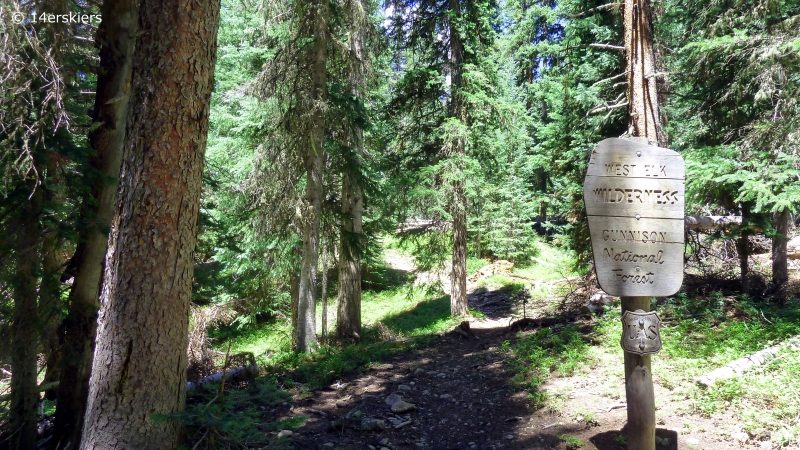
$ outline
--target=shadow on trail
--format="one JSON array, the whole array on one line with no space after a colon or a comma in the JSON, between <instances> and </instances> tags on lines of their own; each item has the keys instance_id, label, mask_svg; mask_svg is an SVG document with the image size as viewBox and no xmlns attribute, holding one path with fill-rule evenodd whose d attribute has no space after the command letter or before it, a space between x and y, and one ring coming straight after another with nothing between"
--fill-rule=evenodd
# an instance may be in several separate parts
<instances>
[{"instance_id":1,"label":"shadow on trail","mask_svg":"<svg viewBox=\"0 0 800 450\"><path fill-rule=\"evenodd\" d=\"M512 314L515 304L518 300L512 288L507 288L491 291L483 287L474 290L467 296L468 306L473 309L479 311L487 317L492 318L508 317Z\"/></svg>"},{"instance_id":2,"label":"shadow on trail","mask_svg":"<svg viewBox=\"0 0 800 450\"><path fill-rule=\"evenodd\" d=\"M384 363L372 366L327 389L314 391L310 396L296 401L291 412L287 407L284 414L303 415L309 419L293 436L295 448L312 449L331 447L347 450L363 449L370 445L374 447L440 449L519 449L538 448L534 444L545 442L552 445L557 443L558 437L550 436L534 440L522 430L528 427L527 417L530 412L530 403L526 392L519 390L512 380L513 374L505 363L505 351L498 347L496 340L489 339L488 330L479 330L482 339L468 339L453 335L433 336L428 344L385 359ZM429 317L449 314L449 297L440 297L421 304L416 309L432 308L436 313L424 313ZM396 414L387 402L391 393L414 405L413 411ZM377 420L382 426L373 427Z\"/></svg>"},{"instance_id":3,"label":"shadow on trail","mask_svg":"<svg viewBox=\"0 0 800 450\"><path fill-rule=\"evenodd\" d=\"M591 443L595 445L598 450L618 450L626 447L619 442L623 441L626 431L627 425L621 430L611 430L594 435L589 439ZM678 435L676 431L667 429L657 428L656 433L657 439L667 439L668 445L657 445L657 448L667 450L678 450Z\"/></svg>"}]
</instances>

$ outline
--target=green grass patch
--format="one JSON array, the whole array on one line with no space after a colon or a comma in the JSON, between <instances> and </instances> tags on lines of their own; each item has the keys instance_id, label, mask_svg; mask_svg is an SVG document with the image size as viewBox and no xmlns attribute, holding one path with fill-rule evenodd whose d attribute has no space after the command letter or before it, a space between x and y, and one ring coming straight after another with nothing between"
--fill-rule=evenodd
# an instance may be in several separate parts
<instances>
[{"instance_id":1,"label":"green grass patch","mask_svg":"<svg viewBox=\"0 0 800 450\"><path fill-rule=\"evenodd\" d=\"M578 438L570 435L563 434L558 436L559 440L564 442L568 450L575 450L581 448L583 444Z\"/></svg>"},{"instance_id":2,"label":"green grass patch","mask_svg":"<svg viewBox=\"0 0 800 450\"><path fill-rule=\"evenodd\" d=\"M245 441L250 446L275 446L277 440L265 434L262 428L274 431L281 429L297 428L305 421L305 417L295 417L278 422L265 423L263 415L266 410L290 398L290 394L277 388L274 383L263 380L252 382L246 389L228 389L221 391L219 385L200 386L188 394L186 412L170 415L153 415L155 421L179 421L185 425L189 443L193 444L195 448L240 448Z\"/></svg>"},{"instance_id":3,"label":"green grass patch","mask_svg":"<svg viewBox=\"0 0 800 450\"><path fill-rule=\"evenodd\" d=\"M574 252L562 247L552 245L542 242L537 242L538 250L538 255L532 258L530 264L525 266L517 265L512 271L521 276L535 280L550 281L570 276L578 274L573 272L573 268L575 259Z\"/></svg>"},{"instance_id":4,"label":"green grass patch","mask_svg":"<svg viewBox=\"0 0 800 450\"><path fill-rule=\"evenodd\" d=\"M209 335L214 341L214 349L218 351L226 351L230 343L232 354L243 352L252 352L258 359L275 352L288 351L291 346L291 325L289 321L283 320L274 323L254 327L238 328L234 326L221 327L215 330L210 330Z\"/></svg>"},{"instance_id":5,"label":"green grass patch","mask_svg":"<svg viewBox=\"0 0 800 450\"><path fill-rule=\"evenodd\" d=\"M449 297L430 293L423 289L396 288L379 292L365 291L362 297L362 321L364 325L361 342L340 348L325 345L315 355L297 355L287 350L276 355L271 362L274 370L297 382L304 383L310 388L319 388L350 374L356 373L397 353L425 342L424 339L402 342L385 341L387 337L423 336L448 330L460 321L450 317Z\"/></svg>"},{"instance_id":6,"label":"green grass patch","mask_svg":"<svg viewBox=\"0 0 800 450\"><path fill-rule=\"evenodd\" d=\"M554 373L564 377L573 375L578 368L593 363L587 353L590 346L586 332L576 325L568 325L543 328L534 333L522 335L516 342L512 344L506 341L504 348L510 351L513 356L510 362L517 372L514 380L528 389L532 399L538 406L542 406L546 398L538 388Z\"/></svg>"},{"instance_id":7,"label":"green grass patch","mask_svg":"<svg viewBox=\"0 0 800 450\"><path fill-rule=\"evenodd\" d=\"M695 408L695 412L705 416L713 416L736 417L750 436L771 436L771 440L782 445L796 444L800 442L800 426L796 421L800 414L800 384L796 375L800 372L800 350L788 348L781 351L775 360L749 371L744 374L717 384L707 389L697 389L690 392Z\"/></svg>"},{"instance_id":8,"label":"green grass patch","mask_svg":"<svg viewBox=\"0 0 800 450\"><path fill-rule=\"evenodd\" d=\"M361 371L417 344L416 342L400 342L378 341L350 345L340 348L336 348L328 346L322 347L316 354L298 354L291 352L280 353L274 362L269 371L283 380L284 384L288 387L293 387L293 383L303 383L307 389L317 389L328 385L341 378Z\"/></svg>"},{"instance_id":9,"label":"green grass patch","mask_svg":"<svg viewBox=\"0 0 800 450\"><path fill-rule=\"evenodd\" d=\"M321 387L343 377L360 371L394 354L425 341L421 339L406 343L386 342L386 338L430 335L450 329L461 321L450 317L450 299L439 291L419 287L412 289L405 286L377 290L365 290L362 294L362 314L363 332L359 343L342 347L323 345L314 355L296 354L291 351L291 325L286 321L259 328L242 330L225 330L217 333L216 348L224 351L231 342L231 352L251 351L258 356L260 365L269 367L268 371L286 380L305 384L310 389ZM335 325L335 301L329 299L329 311L328 322L329 332L333 332ZM317 331L321 332L321 306L317 305Z\"/></svg>"},{"instance_id":10,"label":"green grass patch","mask_svg":"<svg viewBox=\"0 0 800 450\"><path fill-rule=\"evenodd\" d=\"M362 288L366 291L378 292L395 289L406 285L413 280L413 274L406 271L391 268L384 265L378 265L367 268L362 271ZM335 286L331 286L329 293L333 298L334 303L336 295Z\"/></svg>"},{"instance_id":11,"label":"green grass patch","mask_svg":"<svg viewBox=\"0 0 800 450\"><path fill-rule=\"evenodd\" d=\"M526 288L527 284L525 281L518 279L509 277L502 274L496 274L481 279L478 281L477 288L485 287L484 288L488 287L508 290L512 295Z\"/></svg>"},{"instance_id":12,"label":"green grass patch","mask_svg":"<svg viewBox=\"0 0 800 450\"><path fill-rule=\"evenodd\" d=\"M486 266L491 264L491 260L484 258L480 258L468 257L466 261L466 272L468 276L474 273L478 270Z\"/></svg>"},{"instance_id":13,"label":"green grass patch","mask_svg":"<svg viewBox=\"0 0 800 450\"><path fill-rule=\"evenodd\" d=\"M418 303L412 307L399 312L387 315L380 321L394 333L403 336L410 336L424 334L431 334L444 331L460 323L461 319L454 319L450 314L450 296L441 296L436 298L426 299Z\"/></svg>"},{"instance_id":14,"label":"green grass patch","mask_svg":"<svg viewBox=\"0 0 800 450\"><path fill-rule=\"evenodd\" d=\"M704 298L689 298L685 296L676 296L656 308L666 322L661 332L664 345L660 358L676 368L683 368L684 376L688 378L716 368L796 335L800 334L800 310L797 301L792 302L784 308L760 305L747 298L728 298L724 300L717 294ZM725 317L726 312L734 317Z\"/></svg>"},{"instance_id":15,"label":"green grass patch","mask_svg":"<svg viewBox=\"0 0 800 450\"><path fill-rule=\"evenodd\" d=\"M664 357L654 361L654 373L663 373L665 379L690 401L689 412L708 417L721 417L738 422L751 437L758 440L768 439L782 447L800 444L800 427L796 424L800 413L800 379L796 376L800 368L800 349L787 346L780 351L775 359L761 366L707 388L702 388L692 383L695 377L716 369L732 361L746 356L800 334L800 302L793 300L782 308L759 304L746 297L723 299L719 294L707 297L691 299L681 295L673 299L662 308L670 312L704 314L698 317L681 319L663 329ZM685 302L694 302L688 307Z\"/></svg>"}]
</instances>

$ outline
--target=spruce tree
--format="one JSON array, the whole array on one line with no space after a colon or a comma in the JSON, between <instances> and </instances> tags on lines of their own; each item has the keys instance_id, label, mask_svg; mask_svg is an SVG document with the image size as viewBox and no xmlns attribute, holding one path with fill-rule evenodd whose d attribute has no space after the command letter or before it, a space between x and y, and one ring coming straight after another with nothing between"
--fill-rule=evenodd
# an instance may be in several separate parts
<instances>
[{"instance_id":1,"label":"spruce tree","mask_svg":"<svg viewBox=\"0 0 800 450\"><path fill-rule=\"evenodd\" d=\"M157 421L153 415L179 414L185 407L188 327L201 183L213 78L220 4L214 0L199 1L197 11L185 8L185 4L174 0L163 0L157 7L137 9L136 19L140 26L132 59L131 95L120 181L120 200L108 253L101 309L81 449L129 448L146 449L174 449L180 444L181 424L175 421Z\"/></svg>"},{"instance_id":2,"label":"spruce tree","mask_svg":"<svg viewBox=\"0 0 800 450\"><path fill-rule=\"evenodd\" d=\"M395 179L401 184L399 201L405 208L405 216L423 215L440 222L448 221L452 224L451 259L451 315L462 316L468 313L466 293L466 271L469 195L473 185L472 175L480 176L480 161L489 161L493 157L483 138L500 119L498 101L498 75L491 59L496 33L497 5L492 1L450 0L446 2L423 1L393 2L393 21L390 32L396 51L395 63L401 72L388 107L398 130L389 159L396 167Z\"/></svg>"}]
</instances>

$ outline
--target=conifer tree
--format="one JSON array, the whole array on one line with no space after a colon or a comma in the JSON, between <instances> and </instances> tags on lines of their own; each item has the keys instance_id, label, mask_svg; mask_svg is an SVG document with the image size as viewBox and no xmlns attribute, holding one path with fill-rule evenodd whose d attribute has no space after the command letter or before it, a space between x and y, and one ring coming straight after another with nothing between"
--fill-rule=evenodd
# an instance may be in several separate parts
<instances>
[{"instance_id":1,"label":"conifer tree","mask_svg":"<svg viewBox=\"0 0 800 450\"><path fill-rule=\"evenodd\" d=\"M48 366L52 370L56 353L53 347L53 324L58 322L60 291L57 270L58 263L57 250L63 243L57 222L64 219L55 193L63 188L57 172L71 170L62 165L64 147L75 150L75 143L66 131L72 118L66 108L69 101L66 97L68 75L65 63L73 49L67 38L73 31L64 24L44 26L30 19L32 14L43 9L63 13L65 5L49 1L23 2L11 1L0 4L0 60L2 87L0 94L0 214L0 260L6 262L0 272L0 284L12 303L8 327L2 333L10 342L11 392L7 427L0 439L0 447L27 450L37 447L37 406L39 401L37 359L40 344L46 345Z\"/></svg>"},{"instance_id":2,"label":"conifer tree","mask_svg":"<svg viewBox=\"0 0 800 450\"><path fill-rule=\"evenodd\" d=\"M153 416L180 413L185 406L188 327L202 173L213 79L220 4L214 0L199 1L195 11L179 0L164 0L154 7L138 8L136 18L140 26L132 59L131 96L120 181L120 208L115 219L103 290L104 301L100 316L81 449L127 448L148 449L174 449L179 445L181 426L179 422L159 420Z\"/></svg>"},{"instance_id":3,"label":"conifer tree","mask_svg":"<svg viewBox=\"0 0 800 450\"><path fill-rule=\"evenodd\" d=\"M742 215L742 226L728 237L737 239L743 293L750 291L748 258L750 250L748 240L754 229L774 230L773 286L782 284L784 269L781 241L786 239L785 224L787 214L798 210L798 187L792 176L797 173L796 162L800 149L795 131L798 126L798 82L792 75L800 69L796 50L798 1L783 2L723 0L708 2L676 0L666 3L661 28L662 38L679 51L666 54L668 73L685 73L693 75L671 79L669 116L683 118L672 122L669 132L680 145L687 163L687 199L697 206L711 207L720 212Z\"/></svg>"},{"instance_id":4,"label":"conifer tree","mask_svg":"<svg viewBox=\"0 0 800 450\"><path fill-rule=\"evenodd\" d=\"M627 135L626 95L627 87L625 63L623 59L624 41L620 3L569 1L507 1L506 10L511 24L503 46L512 66L516 94L525 105L526 117L519 123L526 131L519 140L521 149L517 173L527 184L538 202L546 202L547 207L567 223L557 227L546 223L548 230L577 251L580 265L588 264L590 247L588 230L583 219L582 185L589 153L596 143L607 137Z\"/></svg>"},{"instance_id":5,"label":"conifer tree","mask_svg":"<svg viewBox=\"0 0 800 450\"><path fill-rule=\"evenodd\" d=\"M99 292L102 281L102 266L107 247L109 226L115 212L117 180L120 169L128 106L134 39L138 25L135 19L137 2L133 0L107 0L102 4L101 15L106 19L101 23L98 39L101 43L100 66L96 91L94 117L99 126L93 129L90 141L95 153L90 160L91 167L84 176L84 180L91 193L84 203L82 212L83 222L76 252L72 259L74 278L70 298L70 312L64 321L61 342L62 361L60 371L54 438L60 449L78 449L86 406L99 307Z\"/></svg>"},{"instance_id":6,"label":"conifer tree","mask_svg":"<svg viewBox=\"0 0 800 450\"><path fill-rule=\"evenodd\" d=\"M363 99L368 88L371 69L370 59L372 55L367 53L367 40L376 38L370 15L372 9L370 3L359 0L350 3L343 26L350 38L349 51L337 52L333 64L341 67L341 71L334 71L338 78L337 82L346 86L351 95L350 101L340 102L340 107L332 108L329 125L332 138L339 137L341 145L341 228L339 232L339 286L336 330L339 339L359 338L361 331L361 258L364 251L363 227L364 197L364 158L365 148L363 127L366 121ZM334 114L345 118L344 129L339 129Z\"/></svg>"},{"instance_id":7,"label":"conifer tree","mask_svg":"<svg viewBox=\"0 0 800 450\"><path fill-rule=\"evenodd\" d=\"M396 164L402 160L402 170L418 171L416 185L403 188L406 207L440 221L449 219L452 223L451 260L451 312L455 317L468 314L466 291L467 218L470 175L478 175L478 161L492 159L480 136L500 120L499 114L491 114L501 109L496 102L498 79L490 57L495 41L494 25L497 15L497 6L493 1L471 0L449 0L445 2L427 1L396 1L392 3L393 19L391 34L397 53L396 62L403 71L394 90L389 108L393 111L398 131L394 144L395 155L389 158Z\"/></svg>"},{"instance_id":8,"label":"conifer tree","mask_svg":"<svg viewBox=\"0 0 800 450\"><path fill-rule=\"evenodd\" d=\"M289 7L292 12L287 19L275 24L278 30L286 29L273 36L274 45L278 48L276 57L267 64L255 90L264 102L277 102L278 111L274 139L264 146L264 151L280 163L271 167L258 167L260 179L269 179L262 174L278 173L280 178L295 180L305 176L305 192L301 203L302 213L297 217L291 217L292 213L278 204L267 201L269 209L285 211L287 222L299 222L297 229L301 241L299 274L294 274L292 302L293 346L297 352L310 352L316 349L315 311L316 301L316 275L319 256L320 226L322 214L323 182L323 166L325 147L328 66L330 3L326 1L308 2L276 2L270 5L277 12ZM277 189L285 192L276 198L282 199L295 196L287 191L292 188L284 186ZM272 223L276 230L289 226Z\"/></svg>"}]
</instances>

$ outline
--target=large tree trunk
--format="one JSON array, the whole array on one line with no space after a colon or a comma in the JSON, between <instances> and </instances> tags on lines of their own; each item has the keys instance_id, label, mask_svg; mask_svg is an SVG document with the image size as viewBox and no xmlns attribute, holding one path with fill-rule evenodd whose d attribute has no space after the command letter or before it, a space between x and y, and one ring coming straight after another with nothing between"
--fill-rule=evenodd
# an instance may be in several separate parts
<instances>
[{"instance_id":1,"label":"large tree trunk","mask_svg":"<svg viewBox=\"0 0 800 450\"><path fill-rule=\"evenodd\" d=\"M41 286L39 292L39 315L41 334L42 352L45 358L45 374L43 382L45 384L59 380L59 370L60 352L59 337L61 301L60 296L61 284L60 280L62 261L59 235L54 231L50 231L44 238L42 246L42 273ZM45 397L49 400L56 400L56 390L51 388L45 391ZM53 173L48 169L48 176ZM52 201L52 198L45 201Z\"/></svg>"},{"instance_id":2,"label":"large tree trunk","mask_svg":"<svg viewBox=\"0 0 800 450\"><path fill-rule=\"evenodd\" d=\"M628 87L629 135L637 137L646 137L649 143L653 145L664 145L659 110L655 72L655 60L653 50L653 38L652 15L649 0L625 0L624 13L624 33Z\"/></svg>"},{"instance_id":3,"label":"large tree trunk","mask_svg":"<svg viewBox=\"0 0 800 450\"><path fill-rule=\"evenodd\" d=\"M100 125L88 136L95 154L90 160L90 165L97 172L86 174L85 181L91 189L90 199L83 204L81 213L84 224L80 231L78 246L74 258L76 270L69 300L69 313L63 324L62 358L55 424L55 436L59 449L71 449L79 446L89 387L89 379L97 327L98 301L108 240L108 231L115 212L116 193L122 158L131 76L135 36L138 29L136 10L137 0L105 0L101 11L104 18L98 29L97 39L100 44L100 64L93 115L95 124Z\"/></svg>"},{"instance_id":4,"label":"large tree trunk","mask_svg":"<svg viewBox=\"0 0 800 450\"><path fill-rule=\"evenodd\" d=\"M662 137L659 108L654 74L653 35L651 13L649 0L625 0L624 23L626 61L628 88L629 134L635 139L645 141L652 145L666 145ZM627 424L628 448L640 450L655 450L655 406L650 355L641 356L624 351L626 395L628 405ZM622 297L621 302L622 311L650 310L650 297Z\"/></svg>"},{"instance_id":5,"label":"large tree trunk","mask_svg":"<svg viewBox=\"0 0 800 450\"><path fill-rule=\"evenodd\" d=\"M749 259L750 253L749 238L751 234L750 223L751 219L751 212L752 204L745 202L741 204L742 221L742 225L739 238L737 239L736 246L739 258L740 266L741 290L742 294L748 294L750 289L749 276Z\"/></svg>"},{"instance_id":6,"label":"large tree trunk","mask_svg":"<svg viewBox=\"0 0 800 450\"><path fill-rule=\"evenodd\" d=\"M779 287L787 283L789 278L788 269L787 246L791 215L789 209L783 209L774 214L774 226L776 234L772 241L772 259L773 263L772 268L773 286Z\"/></svg>"},{"instance_id":7,"label":"large tree trunk","mask_svg":"<svg viewBox=\"0 0 800 450\"><path fill-rule=\"evenodd\" d=\"M364 203L362 189L358 175L362 168L363 140L363 130L355 122L352 126L354 150L345 164L345 169L342 174L341 195L341 221L339 255L339 287L336 331L338 339L343 340L360 338L361 330L361 257L363 249L361 241L363 208ZM365 56L365 38L360 23L352 29L351 54L354 60L350 77L352 95L356 97L360 95L359 88L364 82L364 73L362 66Z\"/></svg>"},{"instance_id":8,"label":"large tree trunk","mask_svg":"<svg viewBox=\"0 0 800 450\"><path fill-rule=\"evenodd\" d=\"M11 224L10 230L14 233L13 240L15 255L13 260L15 265L12 281L13 289L12 333L11 340L12 347L11 364L11 394L9 416L9 436L0 436L1 446L16 450L33 450L37 448L37 405L39 397L37 386L37 347L38 343L37 322L37 281L40 263L39 246L41 235L40 222L42 188L31 183L25 187L35 190L31 198L26 201L12 213L16 216Z\"/></svg>"},{"instance_id":9,"label":"large tree trunk","mask_svg":"<svg viewBox=\"0 0 800 450\"><path fill-rule=\"evenodd\" d=\"M327 67L327 48L329 5L328 0L318 0L304 6L308 12L308 31L313 37L313 44L307 61L311 69L311 94L310 98L311 118L308 143L304 159L306 172L305 222L303 226L303 239L298 306L298 322L295 330L296 352L314 352L317 343L315 324L315 278L318 260L322 191L322 175L325 129L325 122L323 106L326 99Z\"/></svg>"},{"instance_id":10,"label":"large tree trunk","mask_svg":"<svg viewBox=\"0 0 800 450\"><path fill-rule=\"evenodd\" d=\"M202 173L213 79L220 5L218 0L162 0L138 10L138 21L142 29L136 36L131 92L132 96L120 183L120 208L111 264L104 282L107 295L101 310L81 449L175 449L180 441L181 424L177 421L154 420L153 415L178 413L185 407L188 322Z\"/></svg>"},{"instance_id":11,"label":"large tree trunk","mask_svg":"<svg viewBox=\"0 0 800 450\"><path fill-rule=\"evenodd\" d=\"M453 242L452 265L451 311L451 316L458 317L468 315L468 308L466 286L466 255L467 233L465 208L466 198L462 183L457 184L454 194L454 200L455 202L453 216Z\"/></svg>"},{"instance_id":12,"label":"large tree trunk","mask_svg":"<svg viewBox=\"0 0 800 450\"><path fill-rule=\"evenodd\" d=\"M290 298L291 318L292 340L291 344L294 349L297 345L297 335L296 331L298 328L298 316L299 296L300 276L294 269L290 277ZM298 259L300 255L298 251Z\"/></svg>"},{"instance_id":13,"label":"large tree trunk","mask_svg":"<svg viewBox=\"0 0 800 450\"><path fill-rule=\"evenodd\" d=\"M42 264L41 285L39 291L39 315L42 349L45 359L45 376L42 384L51 384L59 379L59 369L60 353L59 332L61 317L61 283L60 279L64 260L61 247L61 235L52 224L45 232L42 241ZM43 192L43 201L47 208L56 209L63 205L63 199L56 185L63 184L63 180L58 175L59 170L56 154L51 151L47 156L46 168L47 172L45 182L51 186L46 186ZM53 387L45 391L45 397L49 400L56 400L56 391ZM42 224L43 230L46 225Z\"/></svg>"},{"instance_id":14,"label":"large tree trunk","mask_svg":"<svg viewBox=\"0 0 800 450\"><path fill-rule=\"evenodd\" d=\"M362 230L363 197L361 188L350 173L345 172L342 177L342 228L340 238L339 273L339 285L337 319L337 334L340 339L346 339L359 338L361 331L361 283L360 258L361 254L360 237Z\"/></svg>"},{"instance_id":15,"label":"large tree trunk","mask_svg":"<svg viewBox=\"0 0 800 450\"><path fill-rule=\"evenodd\" d=\"M323 343L327 341L328 336L327 332L328 324L328 299L327 301L328 293L328 255L324 247L324 244L321 244L322 253L321 262L322 281L321 294L322 309L321 320L321 339Z\"/></svg>"},{"instance_id":16,"label":"large tree trunk","mask_svg":"<svg viewBox=\"0 0 800 450\"><path fill-rule=\"evenodd\" d=\"M456 317L468 315L468 309L466 287L466 245L467 241L466 196L463 180L463 160L465 156L465 142L463 136L457 136L455 140L451 157L455 159L455 170L460 172L454 175L451 209L451 213L453 220L453 236L451 294L451 314ZM461 6L459 0L449 0L449 8L455 20L450 20L449 27L451 74L451 117L458 119L462 125L466 126L466 113L463 96L461 92L462 84L463 45L457 23L461 15Z\"/></svg>"}]
</instances>

